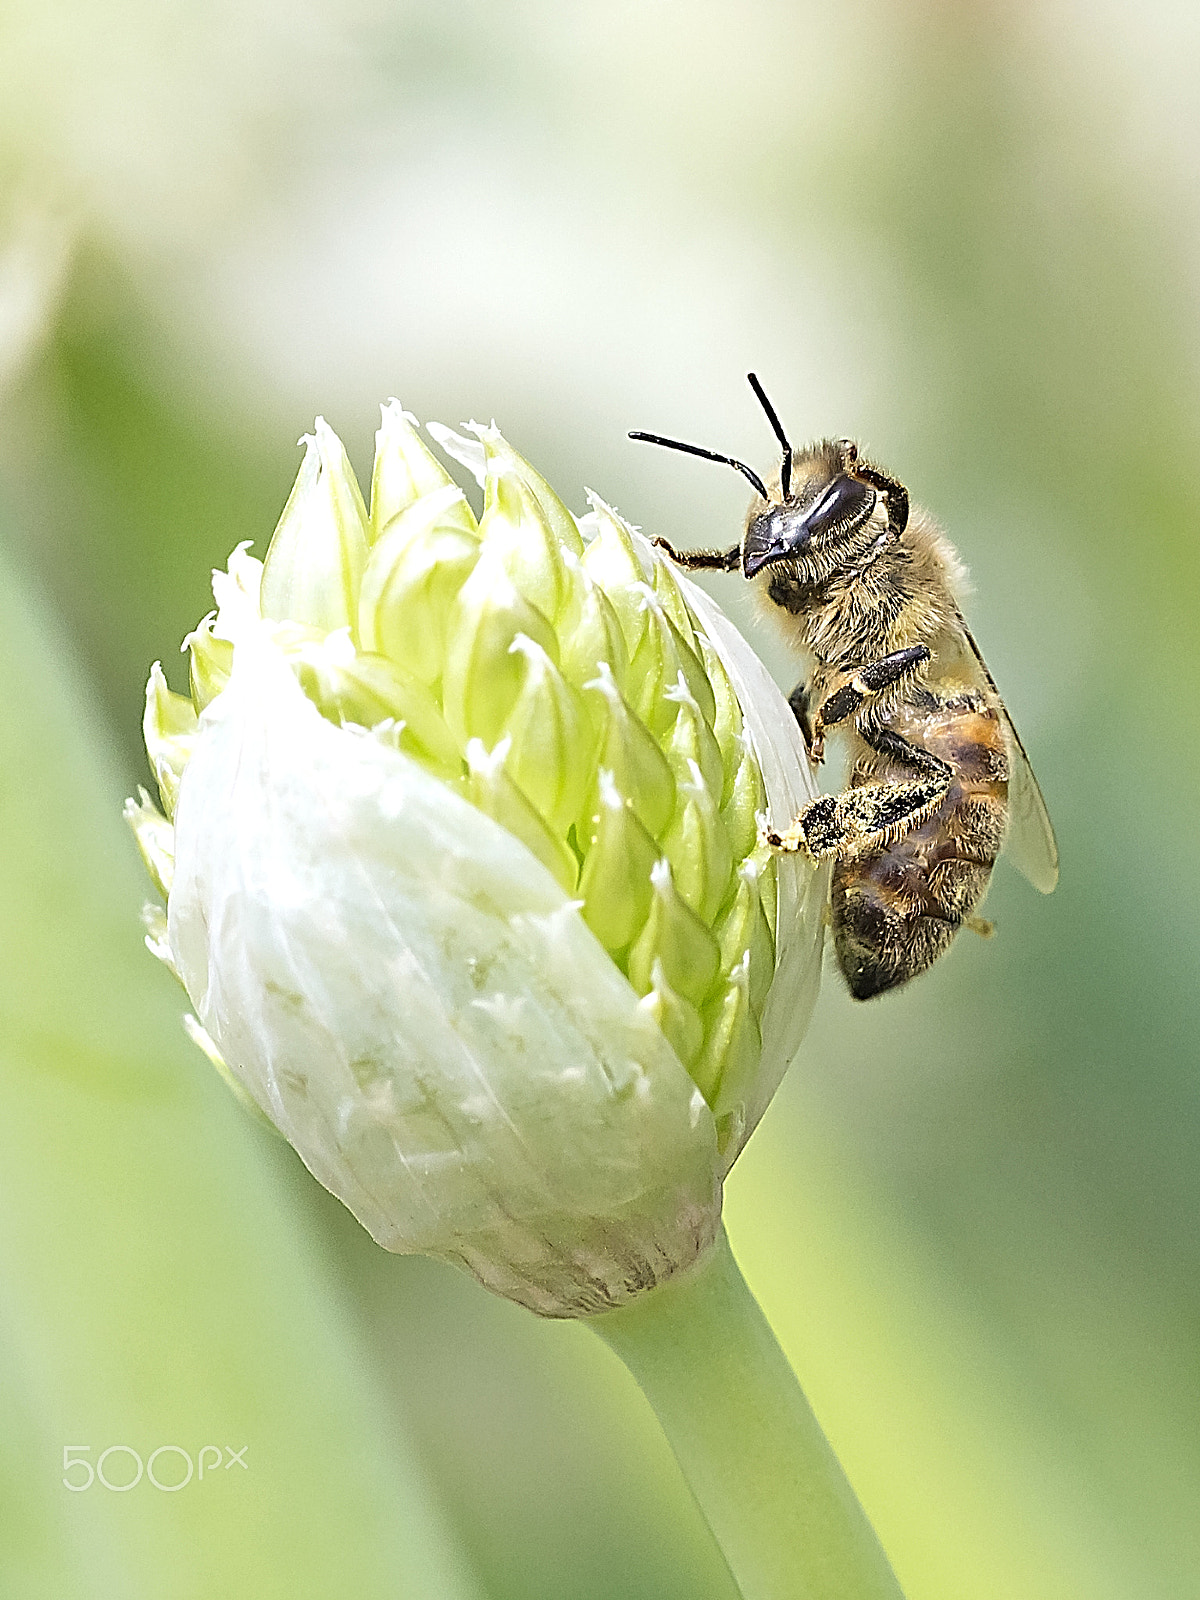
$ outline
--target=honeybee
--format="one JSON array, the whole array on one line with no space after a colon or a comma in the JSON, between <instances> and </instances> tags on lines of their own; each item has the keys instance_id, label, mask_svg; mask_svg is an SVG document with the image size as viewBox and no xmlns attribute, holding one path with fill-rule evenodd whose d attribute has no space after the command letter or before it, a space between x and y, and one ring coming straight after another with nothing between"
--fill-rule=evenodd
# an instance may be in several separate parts
<instances>
[{"instance_id":1,"label":"honeybee","mask_svg":"<svg viewBox=\"0 0 1200 1600\"><path fill-rule=\"evenodd\" d=\"M906 982L932 965L964 923L991 932L975 914L1001 848L1036 888L1049 894L1058 882L1058 854L1052 827L1028 758L954 595L965 575L954 549L928 514L911 504L903 483L863 457L851 439L828 439L794 450L759 381L748 377L784 453L779 478L770 489L748 465L731 457L654 434L635 432L629 436L731 465L755 488L741 542L726 550L678 551L657 541L682 568L740 572L760 588L791 640L811 666L789 699L814 764L821 763L829 730L847 735L851 760L848 788L812 800L786 830L765 833L772 848L832 860L830 918L837 959L854 998L867 999Z\"/></svg>"}]
</instances>

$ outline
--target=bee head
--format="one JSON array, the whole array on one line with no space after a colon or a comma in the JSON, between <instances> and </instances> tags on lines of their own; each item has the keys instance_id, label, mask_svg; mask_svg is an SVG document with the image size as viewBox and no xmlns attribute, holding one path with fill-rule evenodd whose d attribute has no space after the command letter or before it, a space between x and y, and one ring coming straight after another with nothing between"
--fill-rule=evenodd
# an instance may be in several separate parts
<instances>
[{"instance_id":1,"label":"bee head","mask_svg":"<svg viewBox=\"0 0 1200 1600\"><path fill-rule=\"evenodd\" d=\"M861 542L852 538L870 519L880 495L876 489L853 474L858 451L851 441L825 442L804 453L787 451L781 482L782 498L751 507L742 548L742 568L747 580L780 560L804 562L812 557L824 568L838 565L839 550L845 545L847 554Z\"/></svg>"},{"instance_id":2,"label":"bee head","mask_svg":"<svg viewBox=\"0 0 1200 1600\"><path fill-rule=\"evenodd\" d=\"M780 561L794 563L801 583L819 582L837 571L853 572L871 559L884 535L899 539L908 521L908 491L895 479L859 459L857 445L849 439L824 440L802 452L793 450L775 410L755 374L747 376L783 450L778 492L770 490L754 470L736 458L656 434L637 431L629 436L732 466L753 485L757 497L750 507L742 546L721 555L723 570L733 570L737 556L747 580Z\"/></svg>"}]
</instances>

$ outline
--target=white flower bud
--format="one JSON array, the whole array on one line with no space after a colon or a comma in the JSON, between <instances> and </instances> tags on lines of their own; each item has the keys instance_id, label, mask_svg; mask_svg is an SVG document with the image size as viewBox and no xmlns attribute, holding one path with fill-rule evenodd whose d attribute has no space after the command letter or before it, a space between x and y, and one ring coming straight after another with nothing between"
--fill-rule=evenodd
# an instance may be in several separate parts
<instances>
[{"instance_id":1,"label":"white flower bud","mask_svg":"<svg viewBox=\"0 0 1200 1600\"><path fill-rule=\"evenodd\" d=\"M218 610L190 635L192 698L172 695L157 667L148 686L145 737L167 816L142 797L127 812L167 912L150 915L150 943L188 989L202 1046L384 1246L457 1260L490 1287L548 1316L582 1315L619 1305L695 1260L718 1231L723 1179L797 1048L819 980L825 880L798 854L775 860L757 844L760 812L785 825L813 791L795 722L776 686L716 606L598 498L582 524L493 428L474 428L478 441L430 429L485 485L480 524L395 401L380 428L369 516L337 437L320 421L264 565L238 550L213 581Z\"/></svg>"}]
</instances>

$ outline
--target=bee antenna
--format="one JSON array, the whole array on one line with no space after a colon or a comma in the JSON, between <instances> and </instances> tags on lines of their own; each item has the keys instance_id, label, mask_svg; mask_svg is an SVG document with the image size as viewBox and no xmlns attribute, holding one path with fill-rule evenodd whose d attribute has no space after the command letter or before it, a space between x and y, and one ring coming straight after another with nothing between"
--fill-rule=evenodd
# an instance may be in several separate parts
<instances>
[{"instance_id":1,"label":"bee antenna","mask_svg":"<svg viewBox=\"0 0 1200 1600\"><path fill-rule=\"evenodd\" d=\"M733 458L693 445L650 433L639 431L633 431L627 436L634 440L649 442L733 467L747 478L764 500L769 499L768 491L759 476L746 464Z\"/></svg>"},{"instance_id":2,"label":"bee antenna","mask_svg":"<svg viewBox=\"0 0 1200 1600\"><path fill-rule=\"evenodd\" d=\"M787 499L790 491L792 448L787 438L779 418L755 373L747 374L749 383L763 408L774 432L783 449L783 460L781 474L781 486L783 499Z\"/></svg>"}]
</instances>

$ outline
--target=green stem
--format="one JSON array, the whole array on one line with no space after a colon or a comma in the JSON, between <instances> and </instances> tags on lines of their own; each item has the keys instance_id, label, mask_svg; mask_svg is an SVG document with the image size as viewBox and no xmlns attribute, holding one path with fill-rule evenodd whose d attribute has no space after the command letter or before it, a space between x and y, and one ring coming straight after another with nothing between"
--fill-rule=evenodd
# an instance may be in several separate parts
<instances>
[{"instance_id":1,"label":"green stem","mask_svg":"<svg viewBox=\"0 0 1200 1600\"><path fill-rule=\"evenodd\" d=\"M745 1600L902 1600L900 1589L881 1547L762 1312L741 1275L723 1231L699 1264L617 1310L588 1319L592 1327L625 1363L649 1399Z\"/></svg>"}]
</instances>

